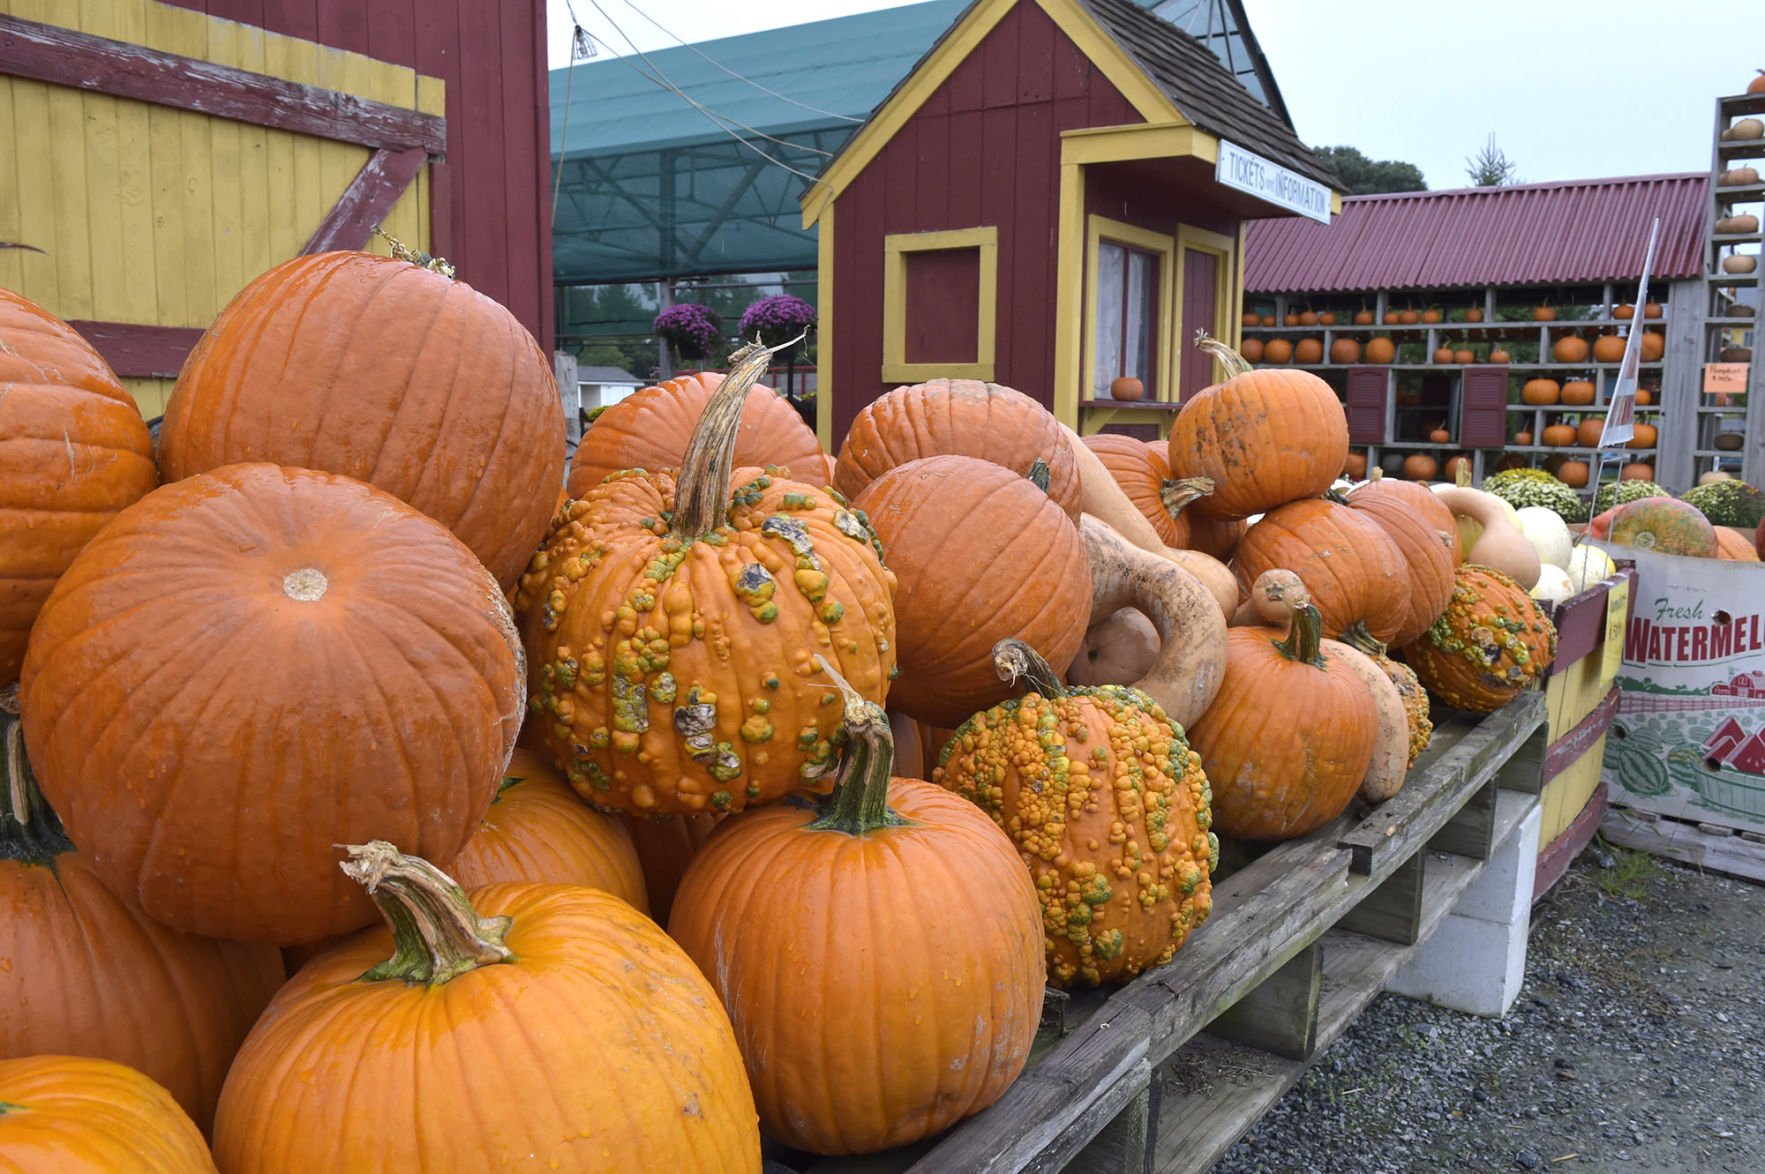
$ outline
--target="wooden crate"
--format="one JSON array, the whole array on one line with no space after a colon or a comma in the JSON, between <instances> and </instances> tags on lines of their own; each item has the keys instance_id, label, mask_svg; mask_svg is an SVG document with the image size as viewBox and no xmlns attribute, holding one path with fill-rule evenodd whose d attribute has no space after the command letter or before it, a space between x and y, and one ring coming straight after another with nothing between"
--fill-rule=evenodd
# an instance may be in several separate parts
<instances>
[{"instance_id":1,"label":"wooden crate","mask_svg":"<svg viewBox=\"0 0 1765 1174\"><path fill-rule=\"evenodd\" d=\"M1169 964L1113 991L1049 992L1041 1034L1027 1070L992 1108L919 1145L852 1160L774 1152L772 1169L818 1174L938 1172L1205 1170L1302 1074L1314 1055L1344 1030L1440 921L1537 802L1539 756L1515 755L1546 722L1545 695L1530 691L1494 715L1445 718L1399 796L1376 809L1357 808L1309 837L1280 845L1216 882L1213 915Z\"/></svg>"}]
</instances>

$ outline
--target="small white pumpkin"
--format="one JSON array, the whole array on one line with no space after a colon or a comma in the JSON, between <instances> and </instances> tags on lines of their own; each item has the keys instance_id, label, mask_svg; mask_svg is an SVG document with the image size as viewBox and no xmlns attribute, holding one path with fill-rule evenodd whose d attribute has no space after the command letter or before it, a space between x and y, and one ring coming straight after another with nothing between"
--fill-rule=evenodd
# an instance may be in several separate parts
<instances>
[{"instance_id":1,"label":"small white pumpkin","mask_svg":"<svg viewBox=\"0 0 1765 1174\"><path fill-rule=\"evenodd\" d=\"M1568 573L1573 590L1579 592L1600 582L1616 572L1615 563L1603 549L1584 542L1575 546L1569 560Z\"/></svg>"},{"instance_id":2,"label":"small white pumpkin","mask_svg":"<svg viewBox=\"0 0 1765 1174\"><path fill-rule=\"evenodd\" d=\"M1559 604L1575 593L1569 573L1561 567L1548 563L1542 563L1538 581L1529 593L1534 600L1553 605Z\"/></svg>"},{"instance_id":3,"label":"small white pumpkin","mask_svg":"<svg viewBox=\"0 0 1765 1174\"><path fill-rule=\"evenodd\" d=\"M1540 506L1528 506L1516 510L1516 519L1520 530L1538 553L1541 564L1567 570L1571 554L1572 541L1566 524L1556 511Z\"/></svg>"}]
</instances>

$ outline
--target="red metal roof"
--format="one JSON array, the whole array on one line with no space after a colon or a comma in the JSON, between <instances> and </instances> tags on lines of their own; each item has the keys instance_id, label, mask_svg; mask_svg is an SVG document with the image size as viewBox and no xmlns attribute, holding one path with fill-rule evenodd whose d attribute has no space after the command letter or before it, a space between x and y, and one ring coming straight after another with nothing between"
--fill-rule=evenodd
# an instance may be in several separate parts
<instances>
[{"instance_id":1,"label":"red metal roof","mask_svg":"<svg viewBox=\"0 0 1765 1174\"><path fill-rule=\"evenodd\" d=\"M1350 197L1330 226L1299 218L1254 221L1250 224L1246 249L1246 289L1251 292L1317 293L1590 282L1639 278L1652 217L1662 219L1653 278L1688 278L1700 275L1709 177L1705 172Z\"/></svg>"}]
</instances>

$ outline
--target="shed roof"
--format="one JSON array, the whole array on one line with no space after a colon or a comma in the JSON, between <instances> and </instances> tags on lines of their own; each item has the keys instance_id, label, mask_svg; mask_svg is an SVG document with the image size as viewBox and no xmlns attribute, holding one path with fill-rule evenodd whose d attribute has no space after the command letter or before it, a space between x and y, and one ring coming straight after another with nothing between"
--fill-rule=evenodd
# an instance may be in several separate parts
<instances>
[{"instance_id":1,"label":"shed roof","mask_svg":"<svg viewBox=\"0 0 1765 1174\"><path fill-rule=\"evenodd\" d=\"M1308 293L1574 283L1640 278L1651 220L1659 215L1661 226L1652 278L1694 278L1701 273L1708 176L1700 172L1350 197L1329 226L1302 219L1253 221L1246 245L1246 291Z\"/></svg>"}]
</instances>

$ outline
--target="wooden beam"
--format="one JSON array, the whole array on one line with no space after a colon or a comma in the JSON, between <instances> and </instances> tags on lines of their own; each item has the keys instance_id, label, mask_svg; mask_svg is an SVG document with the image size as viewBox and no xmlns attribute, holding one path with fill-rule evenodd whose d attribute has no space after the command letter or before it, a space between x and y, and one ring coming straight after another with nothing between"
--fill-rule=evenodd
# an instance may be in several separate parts
<instances>
[{"instance_id":1,"label":"wooden beam","mask_svg":"<svg viewBox=\"0 0 1765 1174\"><path fill-rule=\"evenodd\" d=\"M444 155L446 150L445 121L439 117L330 90L0 14L0 73L214 116L374 148L421 148L429 154Z\"/></svg>"},{"instance_id":2,"label":"wooden beam","mask_svg":"<svg viewBox=\"0 0 1765 1174\"><path fill-rule=\"evenodd\" d=\"M160 378L176 378L186 358L203 334L201 329L97 321L75 320L68 323L93 346L119 377Z\"/></svg>"},{"instance_id":3,"label":"wooden beam","mask_svg":"<svg viewBox=\"0 0 1765 1174\"><path fill-rule=\"evenodd\" d=\"M1290 1060L1309 1060L1317 1046L1317 1023L1322 967L1322 945L1314 941L1277 971L1216 1018L1206 1029L1209 1034L1253 1047Z\"/></svg>"},{"instance_id":4,"label":"wooden beam","mask_svg":"<svg viewBox=\"0 0 1765 1174\"><path fill-rule=\"evenodd\" d=\"M1420 931L1425 874L1426 852L1419 851L1394 871L1364 900L1336 923L1339 929L1406 946L1415 944Z\"/></svg>"},{"instance_id":5,"label":"wooden beam","mask_svg":"<svg viewBox=\"0 0 1765 1174\"><path fill-rule=\"evenodd\" d=\"M1582 757L1609 731L1615 717L1620 699L1620 691L1615 685L1603 701L1577 725L1549 746L1543 763L1542 782L1547 783Z\"/></svg>"},{"instance_id":6,"label":"wooden beam","mask_svg":"<svg viewBox=\"0 0 1765 1174\"><path fill-rule=\"evenodd\" d=\"M339 250L360 250L367 244L373 228L382 222L424 165L427 155L423 148L412 147L398 151L382 148L374 151L303 248L302 254Z\"/></svg>"}]
</instances>

